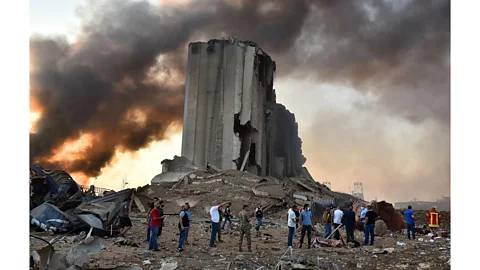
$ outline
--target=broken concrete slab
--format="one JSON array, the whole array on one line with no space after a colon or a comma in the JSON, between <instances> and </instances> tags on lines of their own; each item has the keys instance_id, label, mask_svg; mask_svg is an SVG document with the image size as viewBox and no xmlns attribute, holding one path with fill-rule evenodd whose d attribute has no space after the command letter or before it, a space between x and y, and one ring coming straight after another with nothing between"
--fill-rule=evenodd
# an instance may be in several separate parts
<instances>
[{"instance_id":1,"label":"broken concrete slab","mask_svg":"<svg viewBox=\"0 0 480 270\"><path fill-rule=\"evenodd\" d=\"M135 204L140 211L140 212L145 213L146 213L146 211L145 207L141 201L137 196L133 195L133 199Z\"/></svg>"},{"instance_id":2,"label":"broken concrete slab","mask_svg":"<svg viewBox=\"0 0 480 270\"><path fill-rule=\"evenodd\" d=\"M92 227L100 229L103 229L103 224L101 220L94 215L92 214L78 214L77 217L78 217L87 224Z\"/></svg>"},{"instance_id":3,"label":"broken concrete slab","mask_svg":"<svg viewBox=\"0 0 480 270\"><path fill-rule=\"evenodd\" d=\"M169 172L162 173L156 176L151 180L151 184L173 183L175 183L179 181L189 174L195 171L193 170L190 170L186 171L179 171L175 172L167 171Z\"/></svg>"},{"instance_id":4,"label":"broken concrete slab","mask_svg":"<svg viewBox=\"0 0 480 270\"><path fill-rule=\"evenodd\" d=\"M88 254L84 251L80 249L73 247L67 255L66 258L68 265L75 265L80 267L84 269L88 268L90 260Z\"/></svg>"}]
</instances>

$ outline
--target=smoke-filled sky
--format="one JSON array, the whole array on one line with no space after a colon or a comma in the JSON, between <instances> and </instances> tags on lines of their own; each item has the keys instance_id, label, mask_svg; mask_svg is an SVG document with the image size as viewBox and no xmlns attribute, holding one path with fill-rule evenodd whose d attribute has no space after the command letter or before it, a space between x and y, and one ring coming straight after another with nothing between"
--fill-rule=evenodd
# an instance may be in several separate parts
<instances>
[{"instance_id":1,"label":"smoke-filled sky","mask_svg":"<svg viewBox=\"0 0 480 270\"><path fill-rule=\"evenodd\" d=\"M30 136L31 161L53 168L61 168L69 172L81 183L97 177L96 186L118 188L124 175L132 187L145 184L161 171L160 160L180 154L187 47L189 42L232 36L255 41L278 63L275 84L277 100L296 114L307 167L317 181L332 183L332 189L347 192L354 182L362 182L366 199L384 199L394 202L414 199L433 200L450 193L450 2L441 0L365 0L359 1L335 0L279 0L275 1L225 0L136 1L130 0L93 1L31 0L30 79L31 87L30 102L32 125Z\"/></svg>"}]
</instances>

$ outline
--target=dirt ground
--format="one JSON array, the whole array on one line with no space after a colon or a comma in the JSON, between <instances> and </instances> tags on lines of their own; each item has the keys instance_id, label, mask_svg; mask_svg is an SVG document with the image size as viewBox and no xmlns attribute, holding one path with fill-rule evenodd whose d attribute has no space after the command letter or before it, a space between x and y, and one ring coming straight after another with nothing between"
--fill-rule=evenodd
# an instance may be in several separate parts
<instances>
[{"instance_id":1,"label":"dirt ground","mask_svg":"<svg viewBox=\"0 0 480 270\"><path fill-rule=\"evenodd\" d=\"M134 226L128 234L126 238L140 246L136 247L115 244L116 238L107 238L100 239L105 248L90 257L89 269L114 269L119 266L138 266L145 269L274 269L282 261L282 269L358 269L362 268L375 269L450 269L450 240L446 238L439 238L431 242L424 236L417 235L417 240L407 240L405 235L396 233L385 237L375 237L375 247L359 247L355 248L339 247L315 247L309 250L305 248L299 249L299 232L295 238L293 251L287 251L287 228L285 222L280 220L265 220L265 225L261 229L263 236L259 238L255 237L255 231L252 227L252 253L238 251L239 234L236 230L231 231L226 227L227 231L222 236L223 243L217 243L217 248L210 248L208 244L210 236L209 224L205 222L194 222L191 227L189 238L190 244L185 246L183 252L179 253L175 250L178 243L177 218L173 216L168 216L163 232L159 239L160 252L148 252L148 243L144 241L146 237L146 221L142 218L136 218L132 220ZM53 245L59 254L67 254L73 244L66 241L59 241ZM31 250L43 247L45 243L31 238ZM393 252L385 254L374 254L375 249L393 248ZM357 241L362 242L364 234L358 231L354 234ZM40 233L41 237L48 240L58 237ZM317 234L321 233L324 228L318 227ZM404 242L406 246L399 246L396 242ZM418 241L418 237L428 241ZM246 250L246 242L244 242L243 250Z\"/></svg>"}]
</instances>

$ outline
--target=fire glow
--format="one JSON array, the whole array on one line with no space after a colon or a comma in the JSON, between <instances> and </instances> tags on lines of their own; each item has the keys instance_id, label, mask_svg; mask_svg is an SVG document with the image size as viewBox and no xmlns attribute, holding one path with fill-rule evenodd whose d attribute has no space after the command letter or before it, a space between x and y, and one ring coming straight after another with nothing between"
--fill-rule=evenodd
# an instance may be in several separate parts
<instances>
[{"instance_id":1,"label":"fire glow","mask_svg":"<svg viewBox=\"0 0 480 270\"><path fill-rule=\"evenodd\" d=\"M72 162L83 157L84 153L87 149L92 147L92 143L94 136L90 133L85 133L80 135L78 139L74 140L68 140L60 147L56 150L53 155L48 161L51 162L67 163Z\"/></svg>"}]
</instances>

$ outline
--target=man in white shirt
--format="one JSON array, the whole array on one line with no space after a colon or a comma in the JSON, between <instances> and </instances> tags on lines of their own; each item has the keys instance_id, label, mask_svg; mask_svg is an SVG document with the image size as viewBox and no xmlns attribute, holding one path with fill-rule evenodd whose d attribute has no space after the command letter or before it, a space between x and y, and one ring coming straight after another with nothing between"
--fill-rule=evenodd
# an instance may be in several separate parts
<instances>
[{"instance_id":1,"label":"man in white shirt","mask_svg":"<svg viewBox=\"0 0 480 270\"><path fill-rule=\"evenodd\" d=\"M215 247L215 239L217 232L219 229L220 216L219 212L219 208L220 208L228 204L231 204L231 202L225 202L218 205L214 205L217 203L215 202L212 203L214 206L211 207L210 212L211 219L212 231L210 242L210 247Z\"/></svg>"},{"instance_id":2,"label":"man in white shirt","mask_svg":"<svg viewBox=\"0 0 480 270\"><path fill-rule=\"evenodd\" d=\"M336 210L334 212L334 216L333 220L334 224L334 230L336 229L342 224L343 212L344 211L340 210L340 206L337 206ZM334 236L335 239L339 240L340 238L340 234L338 230L336 230Z\"/></svg>"},{"instance_id":3,"label":"man in white shirt","mask_svg":"<svg viewBox=\"0 0 480 270\"><path fill-rule=\"evenodd\" d=\"M293 247L293 237L295 232L296 222L296 217L295 212L297 209L298 208L294 205L288 212L288 228L289 232L288 233L288 247L294 248Z\"/></svg>"}]
</instances>

